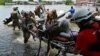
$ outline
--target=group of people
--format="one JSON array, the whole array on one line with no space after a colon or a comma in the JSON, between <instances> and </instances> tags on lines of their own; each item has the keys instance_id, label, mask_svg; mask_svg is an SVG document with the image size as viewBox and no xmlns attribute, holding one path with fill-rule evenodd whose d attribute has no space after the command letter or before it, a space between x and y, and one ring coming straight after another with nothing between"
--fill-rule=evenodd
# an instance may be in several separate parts
<instances>
[{"instance_id":1,"label":"group of people","mask_svg":"<svg viewBox=\"0 0 100 56\"><path fill-rule=\"evenodd\" d=\"M14 31L16 27L18 27L20 31L20 29L23 31L24 43L27 43L29 38L31 34L30 34L29 30L32 30L33 27L37 27L36 26L35 16L34 13L30 11L28 12L27 12L23 10L22 9L21 13L19 13L18 8L19 7L14 7L13 9L13 13L12 11L11 16L13 22L12 26L13 24L13 29ZM35 38L34 34L33 36L32 34L33 38Z\"/></svg>"},{"instance_id":2,"label":"group of people","mask_svg":"<svg viewBox=\"0 0 100 56\"><path fill-rule=\"evenodd\" d=\"M100 13L100 12L96 11L95 13L85 8L81 8L77 11L75 11L75 10L72 5L71 10L69 10L70 14L69 17L70 15L70 22L72 22L76 23L79 27L80 29L77 36L75 43L74 53L77 54L82 54L84 56L100 56L100 30L99 32L100 28L100 23L96 20L95 19L96 14L99 13ZM25 43L27 43L31 33L30 32L29 30L32 30L33 32L37 32L37 23L35 19L35 15L36 15L41 18L41 14L45 12L44 11L43 8L39 5L38 5L35 10L34 13L30 11L31 12L27 12L23 11L20 13L19 14L18 7L14 8L12 14L11 12L11 16L13 19L13 30L15 30L15 28L17 25L20 30L21 28L23 32L24 42ZM53 38L54 35L58 35L61 32L68 32L69 28L68 23L66 17L64 20L58 21L58 19L64 16L65 16L66 13L63 13L65 14L59 17L57 14L57 11L56 10L52 10L50 11L48 10L44 13L46 13L46 18L44 22L45 28L46 28L45 32L49 31L47 30L51 31L54 34L51 34ZM53 27L56 27L52 25L58 25L59 27L60 28L55 28ZM20 26L19 19L23 22L21 24ZM57 39L62 41L63 39L61 38ZM51 29L53 28L54 28L55 29ZM50 30L55 30L53 31ZM33 38L35 37L34 35ZM35 31L34 29L35 27Z\"/></svg>"}]
</instances>

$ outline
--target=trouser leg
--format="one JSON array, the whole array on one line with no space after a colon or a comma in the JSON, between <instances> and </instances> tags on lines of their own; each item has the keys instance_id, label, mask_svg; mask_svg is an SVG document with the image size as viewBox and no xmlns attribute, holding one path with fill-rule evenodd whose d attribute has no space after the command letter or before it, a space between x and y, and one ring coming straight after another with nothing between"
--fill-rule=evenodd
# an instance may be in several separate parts
<instances>
[{"instance_id":1,"label":"trouser leg","mask_svg":"<svg viewBox=\"0 0 100 56\"><path fill-rule=\"evenodd\" d=\"M27 43L30 36L30 33L26 31L24 31L23 34L24 39L24 43Z\"/></svg>"},{"instance_id":2,"label":"trouser leg","mask_svg":"<svg viewBox=\"0 0 100 56\"><path fill-rule=\"evenodd\" d=\"M13 30L15 30L16 24L15 19L13 22Z\"/></svg>"},{"instance_id":3,"label":"trouser leg","mask_svg":"<svg viewBox=\"0 0 100 56\"><path fill-rule=\"evenodd\" d=\"M18 28L20 29L20 24L18 24Z\"/></svg>"},{"instance_id":4,"label":"trouser leg","mask_svg":"<svg viewBox=\"0 0 100 56\"><path fill-rule=\"evenodd\" d=\"M14 23L13 24L13 30L15 30L15 26L16 27Z\"/></svg>"}]
</instances>

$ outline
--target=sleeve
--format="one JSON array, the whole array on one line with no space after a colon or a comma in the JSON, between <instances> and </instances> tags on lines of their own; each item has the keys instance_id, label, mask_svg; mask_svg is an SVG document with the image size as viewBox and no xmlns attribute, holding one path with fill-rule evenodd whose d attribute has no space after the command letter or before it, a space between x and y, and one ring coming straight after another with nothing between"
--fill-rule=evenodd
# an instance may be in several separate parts
<instances>
[{"instance_id":1,"label":"sleeve","mask_svg":"<svg viewBox=\"0 0 100 56\"><path fill-rule=\"evenodd\" d=\"M36 27L36 20L34 19L32 19L33 22Z\"/></svg>"},{"instance_id":2,"label":"sleeve","mask_svg":"<svg viewBox=\"0 0 100 56\"><path fill-rule=\"evenodd\" d=\"M46 26L49 20L49 14L47 14L47 17L45 21L45 24Z\"/></svg>"},{"instance_id":3,"label":"sleeve","mask_svg":"<svg viewBox=\"0 0 100 56\"><path fill-rule=\"evenodd\" d=\"M75 46L75 48L80 49L78 50L85 51L88 47L89 43L87 37L84 36L84 34L79 34L76 41Z\"/></svg>"}]
</instances>

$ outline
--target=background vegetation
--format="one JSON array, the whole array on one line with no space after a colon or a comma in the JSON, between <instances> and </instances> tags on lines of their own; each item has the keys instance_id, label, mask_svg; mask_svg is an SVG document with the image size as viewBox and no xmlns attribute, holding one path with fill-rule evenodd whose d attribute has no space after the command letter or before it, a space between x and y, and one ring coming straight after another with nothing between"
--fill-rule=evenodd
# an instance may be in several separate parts
<instances>
[{"instance_id":1,"label":"background vegetation","mask_svg":"<svg viewBox=\"0 0 100 56\"><path fill-rule=\"evenodd\" d=\"M74 4L73 3L73 1L71 0L66 0L65 4L68 5Z\"/></svg>"},{"instance_id":2,"label":"background vegetation","mask_svg":"<svg viewBox=\"0 0 100 56\"><path fill-rule=\"evenodd\" d=\"M11 0L0 0L0 5L4 5L6 3L11 3L13 1ZM73 4L72 0L66 0L65 3L66 5L70 5ZM51 4L53 3L49 1L45 1L41 0L41 2L43 2L45 4ZM60 2L56 2L56 4L63 4ZM15 2L18 4L21 2L19 1L20 2ZM27 4L26 2L25 4Z\"/></svg>"},{"instance_id":3,"label":"background vegetation","mask_svg":"<svg viewBox=\"0 0 100 56\"><path fill-rule=\"evenodd\" d=\"M0 5L6 4L5 3L5 2L10 3L13 1L11 0L0 0Z\"/></svg>"}]
</instances>

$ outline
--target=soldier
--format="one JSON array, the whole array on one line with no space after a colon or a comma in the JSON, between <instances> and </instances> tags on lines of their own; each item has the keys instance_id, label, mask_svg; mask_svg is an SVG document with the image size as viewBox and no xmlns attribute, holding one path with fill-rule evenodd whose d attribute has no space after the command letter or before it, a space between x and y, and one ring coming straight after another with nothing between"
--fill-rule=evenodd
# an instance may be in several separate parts
<instances>
[{"instance_id":1,"label":"soldier","mask_svg":"<svg viewBox=\"0 0 100 56\"><path fill-rule=\"evenodd\" d=\"M49 12L48 11L47 18L45 21L45 24L46 28L50 28L48 27L56 23L57 21L57 14L56 10L53 10Z\"/></svg>"},{"instance_id":2,"label":"soldier","mask_svg":"<svg viewBox=\"0 0 100 56\"><path fill-rule=\"evenodd\" d=\"M34 28L36 29L35 25L36 27L36 25L35 21L30 17L29 13L25 12L27 13L24 13L24 20L22 22L22 28L24 40L24 43L27 43L31 33L30 30L33 31L34 31L33 27ZM33 39L35 37L33 34Z\"/></svg>"},{"instance_id":3,"label":"soldier","mask_svg":"<svg viewBox=\"0 0 100 56\"><path fill-rule=\"evenodd\" d=\"M17 10L18 10L15 6L13 9L13 13L12 11L11 16L13 23L13 30L15 30L16 25L20 30L19 18L20 15L19 14Z\"/></svg>"}]
</instances>

